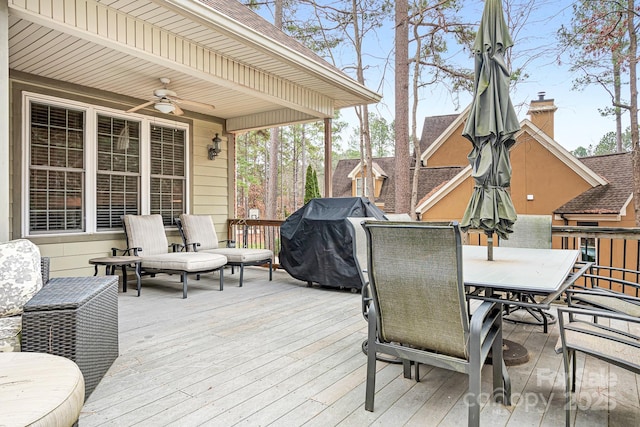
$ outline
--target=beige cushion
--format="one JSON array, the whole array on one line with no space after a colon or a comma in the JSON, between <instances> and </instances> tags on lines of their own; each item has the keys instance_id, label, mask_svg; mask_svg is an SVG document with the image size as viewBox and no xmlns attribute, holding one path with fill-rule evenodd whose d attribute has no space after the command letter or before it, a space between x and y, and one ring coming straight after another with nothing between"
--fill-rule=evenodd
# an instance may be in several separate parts
<instances>
[{"instance_id":1,"label":"beige cushion","mask_svg":"<svg viewBox=\"0 0 640 427\"><path fill-rule=\"evenodd\" d=\"M0 353L0 421L1 425L14 426L70 426L78 420L84 401L85 388L82 373L76 364L72 361L63 357L40 353Z\"/></svg>"},{"instance_id":2,"label":"beige cushion","mask_svg":"<svg viewBox=\"0 0 640 427\"><path fill-rule=\"evenodd\" d=\"M203 251L206 253L217 254L226 256L228 263L247 263L267 260L273 258L273 251L266 249L255 249L233 248L216 248Z\"/></svg>"},{"instance_id":3,"label":"beige cushion","mask_svg":"<svg viewBox=\"0 0 640 427\"><path fill-rule=\"evenodd\" d=\"M200 272L213 270L223 266L227 263L227 259L224 255L206 253L182 252L173 253L168 253L142 257L141 265L143 269L170 270L193 272Z\"/></svg>"},{"instance_id":4,"label":"beige cushion","mask_svg":"<svg viewBox=\"0 0 640 427\"><path fill-rule=\"evenodd\" d=\"M124 215L124 225L128 239L127 243L129 248L142 248L142 252L139 255L144 257L154 255L166 253L169 251L168 241L166 237L165 230L161 215Z\"/></svg>"},{"instance_id":5,"label":"beige cushion","mask_svg":"<svg viewBox=\"0 0 640 427\"><path fill-rule=\"evenodd\" d=\"M18 315L23 312L23 307L43 285L42 280L39 248L27 239L19 239L0 244L0 317Z\"/></svg>"},{"instance_id":6,"label":"beige cushion","mask_svg":"<svg viewBox=\"0 0 640 427\"><path fill-rule=\"evenodd\" d=\"M22 315L0 318L0 352L19 352L21 349L21 341Z\"/></svg>"},{"instance_id":7,"label":"beige cushion","mask_svg":"<svg viewBox=\"0 0 640 427\"><path fill-rule=\"evenodd\" d=\"M192 244L197 243L201 244L197 248L198 251L211 249L215 249L219 247L218 239L212 218L208 215L198 215L182 214L180 217L188 250L192 250Z\"/></svg>"}]
</instances>

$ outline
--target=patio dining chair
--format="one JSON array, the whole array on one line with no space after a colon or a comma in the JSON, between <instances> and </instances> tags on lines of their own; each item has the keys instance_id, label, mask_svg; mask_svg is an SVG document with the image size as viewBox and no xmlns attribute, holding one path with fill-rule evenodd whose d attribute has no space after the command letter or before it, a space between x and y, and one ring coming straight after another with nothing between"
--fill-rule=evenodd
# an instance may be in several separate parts
<instances>
[{"instance_id":1,"label":"patio dining chair","mask_svg":"<svg viewBox=\"0 0 640 427\"><path fill-rule=\"evenodd\" d=\"M640 271L599 265L592 265L588 272L583 275L585 279L584 284L574 284L567 294L567 301L570 306L589 306L625 314L640 318Z\"/></svg>"},{"instance_id":2,"label":"patio dining chair","mask_svg":"<svg viewBox=\"0 0 640 427\"><path fill-rule=\"evenodd\" d=\"M221 248L212 218L208 215L183 214L174 220L180 232L184 246L188 252L193 252L223 255L228 259L226 265L232 266L232 275L234 266L240 267L239 287L243 287L244 267L250 265L268 265L269 281L272 280L273 251L268 249L256 248L248 248L230 247L226 245Z\"/></svg>"},{"instance_id":3,"label":"patio dining chair","mask_svg":"<svg viewBox=\"0 0 640 427\"><path fill-rule=\"evenodd\" d=\"M518 218L514 225L513 233L509 235L509 239L500 239L499 244L500 247L512 247L542 249L552 249L552 217L549 215L518 215ZM548 333L548 325L556 321L555 317L550 313L541 309L519 306L514 309L506 305L505 307L507 316L504 319L512 322L538 325L542 325L544 333ZM517 300L524 302L533 302L534 296L527 293L519 293L512 296ZM513 315L511 314L520 310L526 312L523 316Z\"/></svg>"},{"instance_id":4,"label":"patio dining chair","mask_svg":"<svg viewBox=\"0 0 640 427\"><path fill-rule=\"evenodd\" d=\"M637 332L640 328L640 318L593 308L563 307L558 307L558 314L560 334L555 350L563 355L565 382L565 426L571 426L571 413L575 406L571 399L576 387L576 353L580 352L640 375L640 337ZM608 320L607 325L599 323L596 319L603 320ZM610 410L615 410L610 405Z\"/></svg>"},{"instance_id":5,"label":"patio dining chair","mask_svg":"<svg viewBox=\"0 0 640 427\"><path fill-rule=\"evenodd\" d=\"M122 250L113 247L113 256L119 251L127 254L141 257L141 273L154 275L158 273L180 274L183 287L183 298L187 298L187 282L188 274L198 274L219 271L219 288L222 292L224 283L223 268L228 259L223 255L217 254L178 252L171 251L169 245L161 215L124 215L122 219L128 248Z\"/></svg>"},{"instance_id":6,"label":"patio dining chair","mask_svg":"<svg viewBox=\"0 0 640 427\"><path fill-rule=\"evenodd\" d=\"M398 357L404 361L415 362L417 378L419 374L417 367L421 363L466 374L469 378L468 395L468 425L478 427L480 415L481 370L491 351L493 359L493 397L509 406L511 398L510 380L502 356L502 303L483 301L470 318L467 310L462 270L462 249L460 233L457 224L446 226L436 226L418 222L392 222L378 221L364 223L368 241L367 249L372 302L368 314L368 343L365 410L374 411L376 367L376 353L380 352Z\"/></svg>"}]
</instances>

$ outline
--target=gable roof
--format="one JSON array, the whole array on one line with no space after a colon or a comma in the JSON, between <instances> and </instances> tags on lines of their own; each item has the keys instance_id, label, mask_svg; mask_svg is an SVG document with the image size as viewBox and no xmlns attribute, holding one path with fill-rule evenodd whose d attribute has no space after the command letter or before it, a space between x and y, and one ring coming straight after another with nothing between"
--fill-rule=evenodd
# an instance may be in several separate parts
<instances>
[{"instance_id":1,"label":"gable roof","mask_svg":"<svg viewBox=\"0 0 640 427\"><path fill-rule=\"evenodd\" d=\"M428 194L437 188L448 182L454 177L458 175L463 168L454 166L452 167L421 167L418 182L418 196ZM377 164L387 172L389 179L384 179L381 189L380 196L374 201L378 204L382 204L385 212L395 212L395 187L393 178L395 175L395 158L390 157L372 159ZM333 175L333 197L352 197L352 179L348 177L350 171L353 171L360 163L360 159L343 159L338 162ZM410 178L413 183L413 175L414 167L411 167Z\"/></svg>"},{"instance_id":2,"label":"gable roof","mask_svg":"<svg viewBox=\"0 0 640 427\"><path fill-rule=\"evenodd\" d=\"M468 105L462 112L456 115L439 116L440 118L435 120L433 124L437 127L444 127L444 130L438 135L431 142L427 139L427 147L422 147L422 140L421 143L421 149L423 149L420 159L422 163L428 165L428 159L438 148L444 144L461 123L465 121L472 105ZM427 131L428 138L433 138L432 132L423 128L423 137ZM425 126L430 125L429 124L425 118Z\"/></svg>"},{"instance_id":3,"label":"gable roof","mask_svg":"<svg viewBox=\"0 0 640 427\"><path fill-rule=\"evenodd\" d=\"M632 189L633 176L632 153L617 153L606 155L587 157L579 159L586 166L607 180L606 184L590 189L576 197L554 211L555 214L564 215L596 214L603 215L621 215L633 196Z\"/></svg>"},{"instance_id":4,"label":"gable roof","mask_svg":"<svg viewBox=\"0 0 640 427\"><path fill-rule=\"evenodd\" d=\"M422 151L430 146L461 114L450 114L448 115L430 116L425 118L423 126L421 139L420 142Z\"/></svg>"},{"instance_id":5,"label":"gable roof","mask_svg":"<svg viewBox=\"0 0 640 427\"><path fill-rule=\"evenodd\" d=\"M528 134L593 187L598 187L607 184L606 179L596 173L585 164L579 160L563 147L547 135L530 121L525 119L520 122L521 129L515 136L517 142L523 132ZM471 176L471 167L467 166L453 179L446 183L437 191L425 196L416 207L416 212L422 214L435 204L459 185L467 178ZM460 123L461 114L454 122L456 125Z\"/></svg>"}]
</instances>

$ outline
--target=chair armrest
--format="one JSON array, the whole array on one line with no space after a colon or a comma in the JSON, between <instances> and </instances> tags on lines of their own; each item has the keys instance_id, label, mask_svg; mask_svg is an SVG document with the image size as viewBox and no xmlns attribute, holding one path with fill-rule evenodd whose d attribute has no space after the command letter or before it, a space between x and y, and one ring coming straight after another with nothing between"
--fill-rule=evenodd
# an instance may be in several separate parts
<instances>
[{"instance_id":1,"label":"chair armrest","mask_svg":"<svg viewBox=\"0 0 640 427\"><path fill-rule=\"evenodd\" d=\"M112 247L112 256L118 256L118 252L120 252L122 256L130 255L137 256L138 256L142 249L141 247L127 248L124 249Z\"/></svg>"},{"instance_id":2,"label":"chair armrest","mask_svg":"<svg viewBox=\"0 0 640 427\"><path fill-rule=\"evenodd\" d=\"M559 317L563 313L568 313L571 315L575 315L596 316L599 318L605 318L625 321L635 323L640 323L640 318L632 316L622 313L616 312L600 309L595 308L569 307L558 306L557 309Z\"/></svg>"}]
</instances>

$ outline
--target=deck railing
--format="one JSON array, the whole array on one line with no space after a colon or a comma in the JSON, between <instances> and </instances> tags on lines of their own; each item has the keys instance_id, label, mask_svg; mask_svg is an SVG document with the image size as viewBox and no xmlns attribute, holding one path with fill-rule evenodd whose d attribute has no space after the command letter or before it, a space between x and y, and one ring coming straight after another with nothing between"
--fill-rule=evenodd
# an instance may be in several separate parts
<instances>
[{"instance_id":1,"label":"deck railing","mask_svg":"<svg viewBox=\"0 0 640 427\"><path fill-rule=\"evenodd\" d=\"M227 225L228 239L235 240L236 247L252 248L269 249L273 251L275 257L274 266L279 267L278 257L280 250L280 226L285 221L281 220L240 219L229 219Z\"/></svg>"},{"instance_id":2,"label":"deck railing","mask_svg":"<svg viewBox=\"0 0 640 427\"><path fill-rule=\"evenodd\" d=\"M553 248L572 249L580 249L582 259L586 261L592 261L599 265L629 271L618 273L623 275L622 279L637 283L640 279L637 273L640 269L640 228L623 228L572 226L553 226L552 231ZM277 259L280 249L280 226L285 222L281 220L240 219L228 219L228 238L235 240L238 247L257 248L267 248L273 251ZM484 235L472 232L467 237L467 244L484 244Z\"/></svg>"}]
</instances>

